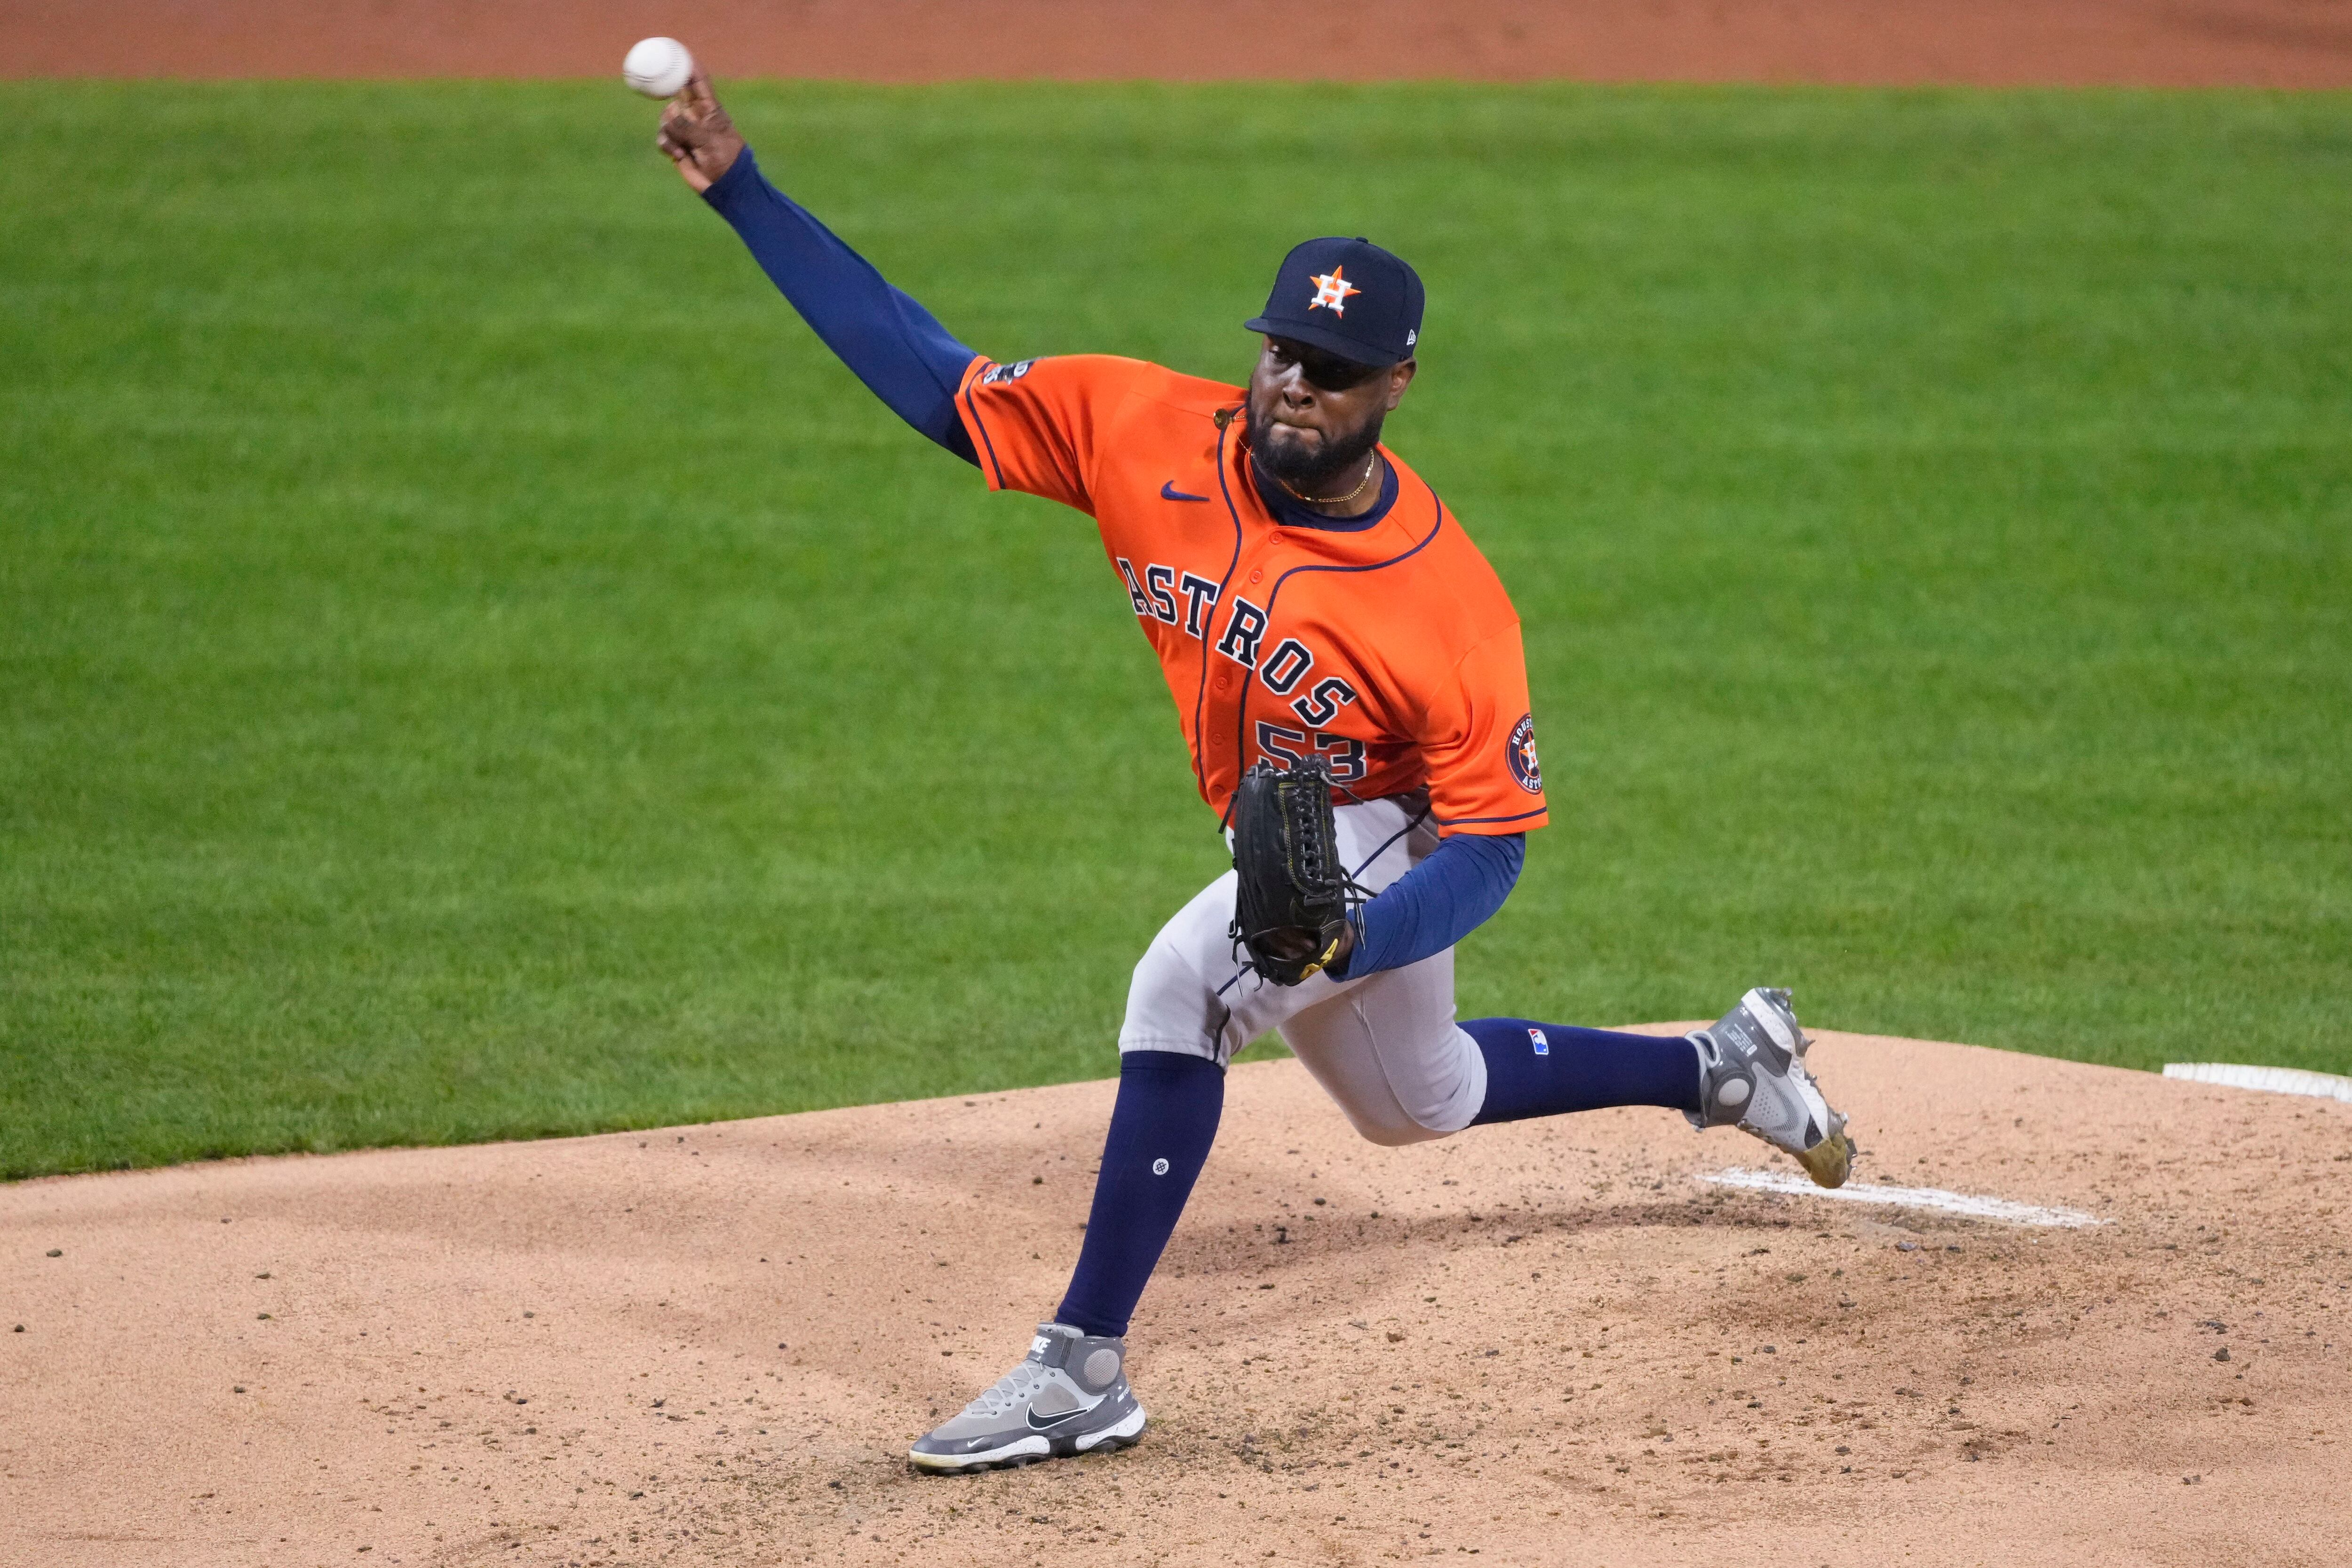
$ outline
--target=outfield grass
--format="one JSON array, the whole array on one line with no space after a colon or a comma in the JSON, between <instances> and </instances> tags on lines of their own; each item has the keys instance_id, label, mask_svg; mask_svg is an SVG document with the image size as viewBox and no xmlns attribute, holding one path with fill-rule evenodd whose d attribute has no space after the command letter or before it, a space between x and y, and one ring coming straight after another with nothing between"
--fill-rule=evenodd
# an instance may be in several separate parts
<instances>
[{"instance_id":1,"label":"outfield grass","mask_svg":"<svg viewBox=\"0 0 2352 1568\"><path fill-rule=\"evenodd\" d=\"M0 178L0 1172L12 1176L245 1152L583 1131L1107 1075L1128 967L1160 920L1223 863L1153 668L1083 517L983 491L971 471L899 428L824 352L649 147L650 110L609 85L209 86L0 86L15 143ZM1431 288L1423 375L1391 434L1486 548L1522 611L1554 814L1511 905L1462 953L1464 1008L1593 1022L1711 1015L1752 979L1792 982L1810 1019L2145 1067L2189 1056L2352 1070L2352 98L1719 90L992 87L892 90L762 85L732 95L766 166L974 345L999 356L1108 349L1237 377L1272 263L1302 235L1365 232L1415 259Z\"/></svg>"}]
</instances>

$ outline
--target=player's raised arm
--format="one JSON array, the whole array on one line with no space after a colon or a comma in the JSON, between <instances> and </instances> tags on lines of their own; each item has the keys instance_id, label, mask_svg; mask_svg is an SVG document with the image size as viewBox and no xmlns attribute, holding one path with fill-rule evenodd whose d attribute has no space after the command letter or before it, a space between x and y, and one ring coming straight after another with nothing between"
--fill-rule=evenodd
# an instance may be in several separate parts
<instances>
[{"instance_id":1,"label":"player's raised arm","mask_svg":"<svg viewBox=\"0 0 2352 1568\"><path fill-rule=\"evenodd\" d=\"M976 452L955 407L956 393L977 353L950 336L921 305L887 283L871 265L763 177L704 72L697 68L686 88L665 110L656 145L672 159L683 180L731 224L763 269L819 337L871 391L911 426L950 452L977 465Z\"/></svg>"}]
</instances>

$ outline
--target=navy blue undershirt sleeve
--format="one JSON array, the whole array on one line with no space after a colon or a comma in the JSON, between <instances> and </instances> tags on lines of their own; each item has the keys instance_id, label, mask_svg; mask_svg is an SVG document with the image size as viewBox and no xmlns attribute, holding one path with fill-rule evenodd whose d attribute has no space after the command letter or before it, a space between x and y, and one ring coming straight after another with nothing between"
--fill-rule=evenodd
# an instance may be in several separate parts
<instances>
[{"instance_id":1,"label":"navy blue undershirt sleeve","mask_svg":"<svg viewBox=\"0 0 2352 1568\"><path fill-rule=\"evenodd\" d=\"M1434 852L1355 912L1357 940L1346 965L1332 968L1334 978L1356 978L1409 965L1453 946L1499 910L1513 889L1524 862L1526 835L1457 834L1445 838Z\"/></svg>"},{"instance_id":2,"label":"navy blue undershirt sleeve","mask_svg":"<svg viewBox=\"0 0 2352 1568\"><path fill-rule=\"evenodd\" d=\"M976 352L953 338L922 305L887 283L876 268L761 175L747 146L726 172L704 193L704 199L732 225L765 272L821 339L875 394L916 430L975 466L979 458L955 408L956 392Z\"/></svg>"}]
</instances>

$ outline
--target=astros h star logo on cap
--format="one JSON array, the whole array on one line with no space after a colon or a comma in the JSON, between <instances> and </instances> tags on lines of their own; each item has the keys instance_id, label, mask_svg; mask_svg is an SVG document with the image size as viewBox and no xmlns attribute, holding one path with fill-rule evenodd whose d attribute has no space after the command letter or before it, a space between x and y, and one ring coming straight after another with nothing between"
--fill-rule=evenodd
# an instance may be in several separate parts
<instances>
[{"instance_id":1,"label":"astros h star logo on cap","mask_svg":"<svg viewBox=\"0 0 2352 1568\"><path fill-rule=\"evenodd\" d=\"M1317 286L1317 292L1308 306L1308 309L1328 307L1337 315L1344 316L1346 298L1362 291L1344 279L1342 267L1335 267L1330 274L1315 276L1312 280Z\"/></svg>"},{"instance_id":2,"label":"astros h star logo on cap","mask_svg":"<svg viewBox=\"0 0 2352 1568\"><path fill-rule=\"evenodd\" d=\"M1261 314L1243 323L1247 331L1296 340L1363 366L1388 367L1412 356L1422 322L1423 294L1421 279L1402 259L1361 237L1323 236L1299 242L1283 257Z\"/></svg>"}]
</instances>

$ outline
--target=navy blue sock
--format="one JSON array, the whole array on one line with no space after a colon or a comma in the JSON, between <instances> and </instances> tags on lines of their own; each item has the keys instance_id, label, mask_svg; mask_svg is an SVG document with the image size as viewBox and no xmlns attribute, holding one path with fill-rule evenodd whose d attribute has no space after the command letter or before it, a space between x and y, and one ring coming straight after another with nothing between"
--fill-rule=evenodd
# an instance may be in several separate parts
<instances>
[{"instance_id":1,"label":"navy blue sock","mask_svg":"<svg viewBox=\"0 0 2352 1568\"><path fill-rule=\"evenodd\" d=\"M1465 1020L1460 1026L1477 1041L1487 1065L1486 1099L1473 1124L1512 1121L1614 1106L1650 1105L1696 1113L1699 1109L1700 1075L1696 1050L1685 1039L1610 1031L1507 1018Z\"/></svg>"},{"instance_id":2,"label":"navy blue sock","mask_svg":"<svg viewBox=\"0 0 2352 1568\"><path fill-rule=\"evenodd\" d=\"M1136 1051L1122 1054L1118 1089L1080 1256L1056 1320L1095 1335L1122 1336L1210 1152L1223 1110L1224 1069L1202 1057L1163 1051Z\"/></svg>"}]
</instances>

